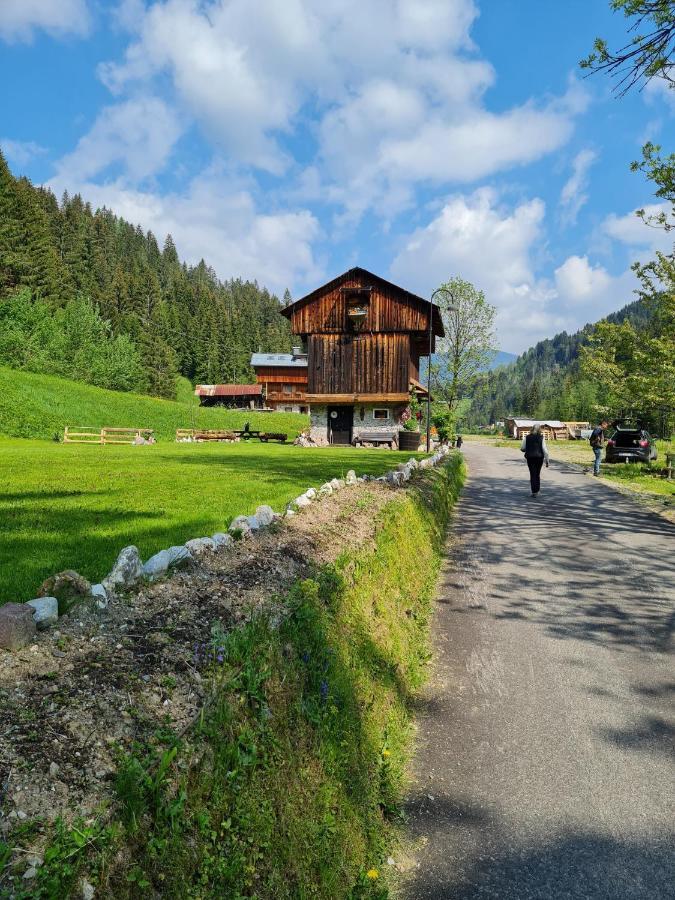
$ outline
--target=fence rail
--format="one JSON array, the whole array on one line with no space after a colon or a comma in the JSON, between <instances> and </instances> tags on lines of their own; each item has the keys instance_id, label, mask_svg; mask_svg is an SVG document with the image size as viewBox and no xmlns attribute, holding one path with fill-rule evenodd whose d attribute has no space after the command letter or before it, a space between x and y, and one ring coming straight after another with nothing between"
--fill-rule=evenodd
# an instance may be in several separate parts
<instances>
[{"instance_id":1,"label":"fence rail","mask_svg":"<svg viewBox=\"0 0 675 900\"><path fill-rule=\"evenodd\" d=\"M98 428L83 426L66 426L64 430L64 443L80 443L106 445L111 444L120 444L131 445L138 438L147 439L155 434L153 429L139 428L126 428L108 427Z\"/></svg>"}]
</instances>

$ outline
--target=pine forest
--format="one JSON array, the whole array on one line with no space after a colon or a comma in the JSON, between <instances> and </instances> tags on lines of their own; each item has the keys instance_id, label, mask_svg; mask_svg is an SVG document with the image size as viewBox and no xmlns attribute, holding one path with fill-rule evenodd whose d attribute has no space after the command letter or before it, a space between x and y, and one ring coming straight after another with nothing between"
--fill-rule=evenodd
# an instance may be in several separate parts
<instances>
[{"instance_id":1,"label":"pine forest","mask_svg":"<svg viewBox=\"0 0 675 900\"><path fill-rule=\"evenodd\" d=\"M119 390L130 390L170 398L175 396L177 375L187 376L193 383L248 382L253 380L249 362L251 351L289 351L291 343L288 321L278 314L280 300L257 283L235 279L222 282L204 260L192 267L181 261L170 234L160 247L156 236L122 219L106 208L94 211L81 196L64 194L60 202L49 189L32 185L26 178L14 178L0 151L0 364L69 378Z\"/></svg>"}]
</instances>

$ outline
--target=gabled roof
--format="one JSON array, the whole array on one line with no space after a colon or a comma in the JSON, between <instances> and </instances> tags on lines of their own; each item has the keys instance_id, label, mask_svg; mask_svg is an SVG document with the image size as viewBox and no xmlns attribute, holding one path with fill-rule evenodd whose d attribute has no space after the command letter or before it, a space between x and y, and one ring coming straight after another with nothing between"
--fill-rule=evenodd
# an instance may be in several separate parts
<instances>
[{"instance_id":1,"label":"gabled roof","mask_svg":"<svg viewBox=\"0 0 675 900\"><path fill-rule=\"evenodd\" d=\"M567 428L566 424L558 420L542 420L526 418L509 418L508 421L512 421L516 427L532 427L536 425L546 426L553 428Z\"/></svg>"},{"instance_id":2,"label":"gabled roof","mask_svg":"<svg viewBox=\"0 0 675 900\"><path fill-rule=\"evenodd\" d=\"M281 313L290 319L293 311L318 299L322 295L338 288L343 282L353 278L362 277L374 283L398 293L403 299L427 307L432 306L432 317L434 334L440 337L444 337L444 330L439 308L428 300L416 295L397 285L361 267L353 267L310 293L281 309Z\"/></svg>"},{"instance_id":3,"label":"gabled roof","mask_svg":"<svg viewBox=\"0 0 675 900\"><path fill-rule=\"evenodd\" d=\"M308 364L306 355L298 356L291 354L281 354L253 353L251 357L251 367L290 367L307 368Z\"/></svg>"},{"instance_id":4,"label":"gabled roof","mask_svg":"<svg viewBox=\"0 0 675 900\"><path fill-rule=\"evenodd\" d=\"M262 385L256 384L245 384L241 385L233 384L218 384L216 385L196 385L195 390L195 395L211 397L218 396L258 396L262 394Z\"/></svg>"}]
</instances>

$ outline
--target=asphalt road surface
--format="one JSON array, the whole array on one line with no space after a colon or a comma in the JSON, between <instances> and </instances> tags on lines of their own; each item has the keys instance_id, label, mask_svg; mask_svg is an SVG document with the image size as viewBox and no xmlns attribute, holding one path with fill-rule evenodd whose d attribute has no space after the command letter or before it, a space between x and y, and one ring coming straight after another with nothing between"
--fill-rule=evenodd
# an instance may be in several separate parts
<instances>
[{"instance_id":1,"label":"asphalt road surface","mask_svg":"<svg viewBox=\"0 0 675 900\"><path fill-rule=\"evenodd\" d=\"M671 652L675 617L675 527L597 480L556 462L542 472L542 494L535 500L530 495L526 466L519 452L468 443L464 445L470 473L460 504L437 597L434 674L418 713L419 734L414 787L407 806L414 864L405 880L407 898L472 898L656 900L675 897L674 824L675 674Z\"/></svg>"}]
</instances>

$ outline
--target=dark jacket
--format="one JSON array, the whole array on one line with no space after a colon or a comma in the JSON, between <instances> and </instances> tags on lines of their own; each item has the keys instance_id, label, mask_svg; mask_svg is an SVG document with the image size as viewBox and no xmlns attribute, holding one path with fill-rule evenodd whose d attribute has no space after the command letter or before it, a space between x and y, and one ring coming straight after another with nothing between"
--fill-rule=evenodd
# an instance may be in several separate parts
<instances>
[{"instance_id":1,"label":"dark jacket","mask_svg":"<svg viewBox=\"0 0 675 900\"><path fill-rule=\"evenodd\" d=\"M543 436L540 434L527 434L525 441L525 458L542 458L545 456L543 446Z\"/></svg>"}]
</instances>

